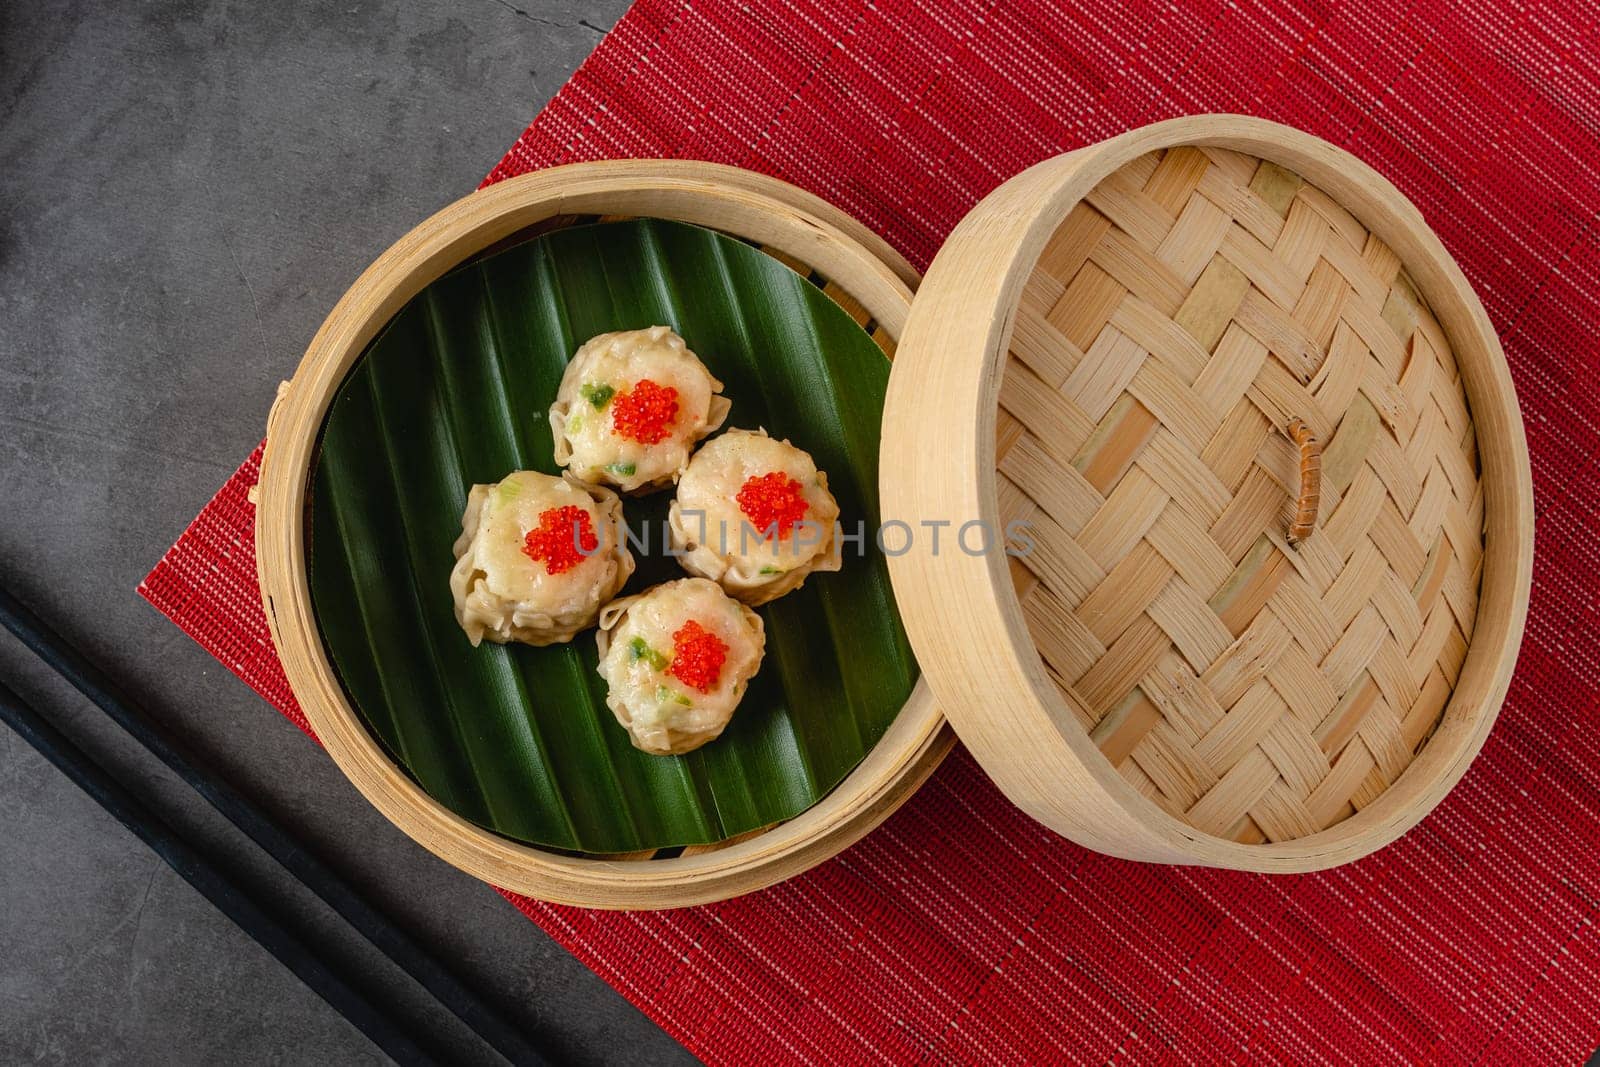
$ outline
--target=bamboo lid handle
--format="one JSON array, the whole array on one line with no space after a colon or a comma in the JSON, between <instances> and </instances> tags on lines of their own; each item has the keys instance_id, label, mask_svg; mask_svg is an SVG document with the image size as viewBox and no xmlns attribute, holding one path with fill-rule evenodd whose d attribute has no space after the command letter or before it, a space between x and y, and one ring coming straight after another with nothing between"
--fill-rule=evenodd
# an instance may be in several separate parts
<instances>
[{"instance_id":1,"label":"bamboo lid handle","mask_svg":"<svg viewBox=\"0 0 1600 1067\"><path fill-rule=\"evenodd\" d=\"M1310 428L1300 417L1296 416L1287 424L1287 434L1300 450L1300 491L1295 514L1287 529L1286 541L1292 546L1308 538L1315 527L1320 499L1321 471L1321 444Z\"/></svg>"}]
</instances>

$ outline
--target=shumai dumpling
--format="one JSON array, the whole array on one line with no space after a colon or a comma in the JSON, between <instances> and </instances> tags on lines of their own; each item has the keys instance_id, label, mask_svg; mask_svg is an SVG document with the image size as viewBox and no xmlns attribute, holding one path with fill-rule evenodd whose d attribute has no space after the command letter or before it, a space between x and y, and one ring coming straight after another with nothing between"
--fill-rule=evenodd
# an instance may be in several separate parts
<instances>
[{"instance_id":1,"label":"shumai dumpling","mask_svg":"<svg viewBox=\"0 0 1600 1067\"><path fill-rule=\"evenodd\" d=\"M453 547L456 561L450 580L457 618L475 648L484 638L497 643L516 641L538 646L568 641L580 630L596 623L601 606L612 599L634 571L635 563L622 534L622 502L610 490L536 472L516 471L495 485L473 485L462 520L462 533Z\"/></svg>"},{"instance_id":2,"label":"shumai dumpling","mask_svg":"<svg viewBox=\"0 0 1600 1067\"><path fill-rule=\"evenodd\" d=\"M806 451L759 431L732 430L706 444L694 456L681 479L669 513L670 543L683 569L717 582L731 595L748 604L761 605L798 588L812 571L838 571L842 562L837 528L838 504L828 489L827 479Z\"/></svg>"},{"instance_id":3,"label":"shumai dumpling","mask_svg":"<svg viewBox=\"0 0 1600 1067\"><path fill-rule=\"evenodd\" d=\"M618 600L604 608L597 638L600 656L598 671L608 685L607 703L638 749L658 755L685 754L716 738L727 725L761 662L765 647L764 623L754 611L727 596L715 582L690 577L656 586L639 595Z\"/></svg>"},{"instance_id":4,"label":"shumai dumpling","mask_svg":"<svg viewBox=\"0 0 1600 1067\"><path fill-rule=\"evenodd\" d=\"M568 364L550 413L557 462L586 482L611 485L626 493L648 491L677 481L695 444L723 424L731 403L720 395L722 385L676 333L663 325L646 329L602 334L583 344Z\"/></svg>"}]
</instances>

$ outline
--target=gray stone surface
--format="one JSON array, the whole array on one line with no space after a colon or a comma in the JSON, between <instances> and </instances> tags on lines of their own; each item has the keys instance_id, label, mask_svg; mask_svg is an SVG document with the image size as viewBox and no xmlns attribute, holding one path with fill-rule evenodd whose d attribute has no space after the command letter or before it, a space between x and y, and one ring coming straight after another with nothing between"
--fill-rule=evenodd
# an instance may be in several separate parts
<instances>
[{"instance_id":1,"label":"gray stone surface","mask_svg":"<svg viewBox=\"0 0 1600 1067\"><path fill-rule=\"evenodd\" d=\"M276 381L288 375L323 315L363 266L414 222L472 188L626 6L621 0L547 4L477 0L126 4L0 2L0 579L68 632L240 788L259 799L429 945L454 962L564 1061L687 1060L678 1046L487 888L433 859L390 827L295 730L133 594L138 581L258 438ZM363 1062L383 1058L362 1036L9 731L0 728L0 1062ZM88 750L153 782L174 820L252 862L262 882L340 941L351 936L195 798L8 638L0 636L0 677L54 715ZM484 1059L459 1026L395 973L393 997L462 1047L466 1063Z\"/></svg>"}]
</instances>

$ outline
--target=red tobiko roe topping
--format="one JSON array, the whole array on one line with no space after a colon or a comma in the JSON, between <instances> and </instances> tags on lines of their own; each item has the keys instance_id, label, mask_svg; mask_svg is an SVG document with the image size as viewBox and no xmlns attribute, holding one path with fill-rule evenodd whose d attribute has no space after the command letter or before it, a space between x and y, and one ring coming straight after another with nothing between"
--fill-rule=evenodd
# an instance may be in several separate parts
<instances>
[{"instance_id":1,"label":"red tobiko roe topping","mask_svg":"<svg viewBox=\"0 0 1600 1067\"><path fill-rule=\"evenodd\" d=\"M695 620L689 620L673 634L674 654L668 673L688 685L702 692L709 692L717 682L727 657L728 646L722 639Z\"/></svg>"},{"instance_id":2,"label":"red tobiko roe topping","mask_svg":"<svg viewBox=\"0 0 1600 1067\"><path fill-rule=\"evenodd\" d=\"M779 538L788 533L803 520L809 508L809 504L804 497L802 483L781 472L776 471L747 479L736 494L736 500L742 512L758 530L770 537L769 531L775 527Z\"/></svg>"},{"instance_id":3,"label":"red tobiko roe topping","mask_svg":"<svg viewBox=\"0 0 1600 1067\"><path fill-rule=\"evenodd\" d=\"M589 512L577 506L568 505L543 511L539 517L539 526L527 533L522 550L531 560L544 563L547 574L554 575L564 573L595 552L599 544Z\"/></svg>"},{"instance_id":4,"label":"red tobiko roe topping","mask_svg":"<svg viewBox=\"0 0 1600 1067\"><path fill-rule=\"evenodd\" d=\"M678 391L671 386L664 387L649 379L641 379L631 389L617 393L612 402L612 425L619 435L647 444L655 444L667 437L678 410Z\"/></svg>"}]
</instances>

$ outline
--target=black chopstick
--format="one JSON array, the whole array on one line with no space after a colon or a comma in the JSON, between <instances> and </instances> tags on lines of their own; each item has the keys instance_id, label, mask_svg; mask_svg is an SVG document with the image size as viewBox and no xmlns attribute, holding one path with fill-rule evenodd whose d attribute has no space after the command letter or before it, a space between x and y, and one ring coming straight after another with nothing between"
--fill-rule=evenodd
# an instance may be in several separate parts
<instances>
[{"instance_id":1,"label":"black chopstick","mask_svg":"<svg viewBox=\"0 0 1600 1067\"><path fill-rule=\"evenodd\" d=\"M209 856L193 846L6 685L0 681L0 719L158 854L169 866L396 1061L403 1063L437 1063L376 1004L383 1003L358 979L331 969L301 938L260 907L244 888Z\"/></svg>"},{"instance_id":2,"label":"black chopstick","mask_svg":"<svg viewBox=\"0 0 1600 1067\"><path fill-rule=\"evenodd\" d=\"M248 836L499 1053L516 1064L546 1063L545 1057L512 1024L311 852L238 791L208 771L123 693L112 680L12 594L0 586L0 623Z\"/></svg>"}]
</instances>

